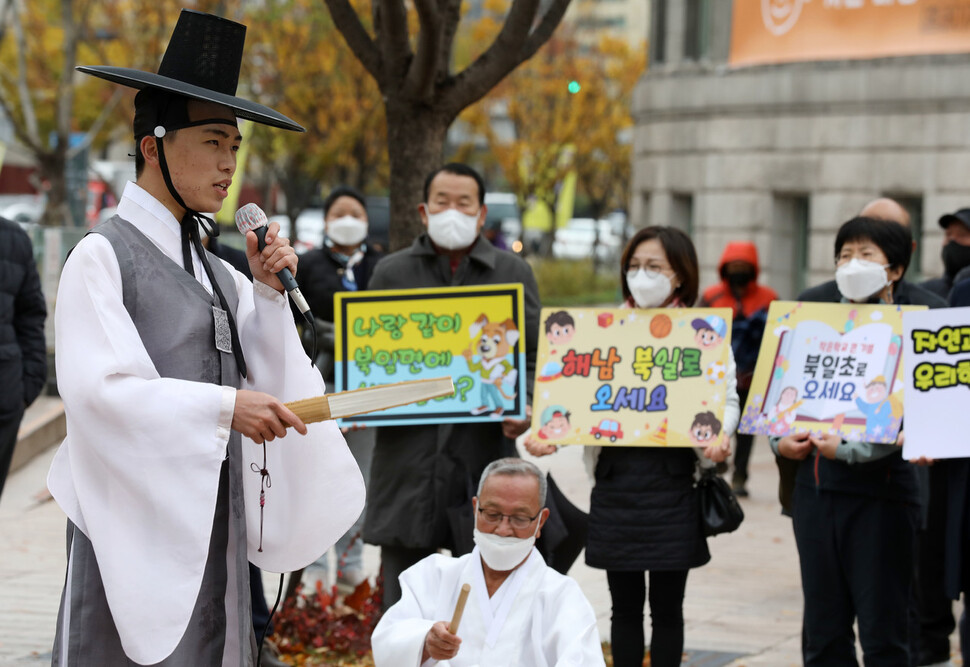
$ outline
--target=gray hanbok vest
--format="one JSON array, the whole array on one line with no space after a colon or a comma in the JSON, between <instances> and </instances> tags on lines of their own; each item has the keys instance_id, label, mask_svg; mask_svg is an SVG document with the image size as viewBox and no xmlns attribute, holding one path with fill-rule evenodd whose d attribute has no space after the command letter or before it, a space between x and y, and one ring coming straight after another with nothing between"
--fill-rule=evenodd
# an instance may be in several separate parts
<instances>
[{"instance_id":1,"label":"gray hanbok vest","mask_svg":"<svg viewBox=\"0 0 970 667\"><path fill-rule=\"evenodd\" d=\"M179 265L163 253L130 223L116 216L92 229L109 240L117 257L123 285L123 301L160 376L239 387L239 376L233 355L216 350L213 308L219 301ZM237 665L245 667L255 664L255 641L251 616L240 436L232 430L221 472L208 554L200 591L186 631L174 652L159 664L168 667ZM96 557L89 539L68 520L67 547L71 579L66 582L59 613L52 664L61 667L99 667L135 664L125 656L105 595ZM234 312L239 304L233 278L216 256L209 255L213 271ZM152 576L151 564L144 564L145 577ZM60 662L66 643L66 664Z\"/></svg>"}]
</instances>

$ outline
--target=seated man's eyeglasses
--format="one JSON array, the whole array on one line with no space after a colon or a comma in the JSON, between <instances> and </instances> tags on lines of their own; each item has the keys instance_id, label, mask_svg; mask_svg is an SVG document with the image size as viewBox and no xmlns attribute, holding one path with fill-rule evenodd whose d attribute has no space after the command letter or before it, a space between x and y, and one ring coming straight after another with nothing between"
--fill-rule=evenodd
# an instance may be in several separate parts
<instances>
[{"instance_id":1,"label":"seated man's eyeglasses","mask_svg":"<svg viewBox=\"0 0 970 667\"><path fill-rule=\"evenodd\" d=\"M530 517L519 515L508 515L494 510L479 508L478 512L487 525L500 525L504 517L508 518L511 526L516 529L523 529L527 527L540 516L542 510L534 516Z\"/></svg>"}]
</instances>

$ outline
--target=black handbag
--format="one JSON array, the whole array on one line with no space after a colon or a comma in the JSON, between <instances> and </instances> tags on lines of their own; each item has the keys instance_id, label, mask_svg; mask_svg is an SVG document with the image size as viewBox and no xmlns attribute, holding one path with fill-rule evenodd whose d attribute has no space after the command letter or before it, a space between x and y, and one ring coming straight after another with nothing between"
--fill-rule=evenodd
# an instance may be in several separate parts
<instances>
[{"instance_id":1,"label":"black handbag","mask_svg":"<svg viewBox=\"0 0 970 667\"><path fill-rule=\"evenodd\" d=\"M716 471L714 467L700 468L700 476L696 484L699 494L702 526L705 537L732 532L738 528L744 519L744 513L734 493L729 485Z\"/></svg>"}]
</instances>

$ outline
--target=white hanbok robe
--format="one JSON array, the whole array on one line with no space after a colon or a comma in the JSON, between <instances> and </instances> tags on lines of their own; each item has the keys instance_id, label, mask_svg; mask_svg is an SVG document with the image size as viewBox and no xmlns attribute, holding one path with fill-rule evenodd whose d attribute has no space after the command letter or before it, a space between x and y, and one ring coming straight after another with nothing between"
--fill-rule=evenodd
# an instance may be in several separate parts
<instances>
[{"instance_id":1,"label":"white hanbok robe","mask_svg":"<svg viewBox=\"0 0 970 667\"><path fill-rule=\"evenodd\" d=\"M106 597L126 655L140 664L153 664L171 654L185 631L201 585L213 520L219 476L229 440L236 388L160 377L123 303L120 268L109 240L98 234L89 234L75 247L61 274L55 319L57 381L66 411L67 435L53 461L48 478L50 492L72 522L89 538L95 551ZM247 470L251 462L263 466L263 448L243 436L244 488L250 562L267 571L286 572L305 567L328 549L356 520L364 506L364 482L338 428L333 421L308 425L306 437L290 429L285 437L266 444L272 487L267 488L261 552L256 551L260 536L260 475ZM324 381L301 347L286 297L260 282L252 283L226 263L235 280L239 304L235 316L249 372L239 387L266 392L286 402L324 394ZM179 222L160 202L134 183L127 184L117 214L134 225L166 255L182 266ZM212 289L194 249L195 276L211 294Z\"/></svg>"},{"instance_id":2,"label":"white hanbok robe","mask_svg":"<svg viewBox=\"0 0 970 667\"><path fill-rule=\"evenodd\" d=\"M580 667L595 667L605 665L594 612L576 582L548 567L537 550L533 549L527 561L513 572L492 597L488 596L478 547L458 559L436 554L429 556L400 575L402 598L385 613L372 634L372 647L376 667ZM463 641L456 656L448 661L421 661L426 635L435 622L451 620L461 586L469 582L471 589L457 633Z\"/></svg>"}]
</instances>

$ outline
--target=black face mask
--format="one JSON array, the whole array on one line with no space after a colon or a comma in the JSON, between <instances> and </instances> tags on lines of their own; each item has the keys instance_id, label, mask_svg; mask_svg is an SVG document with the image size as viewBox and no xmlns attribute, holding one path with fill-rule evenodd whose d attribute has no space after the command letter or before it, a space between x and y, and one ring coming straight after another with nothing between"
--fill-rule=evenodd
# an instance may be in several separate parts
<instances>
[{"instance_id":1,"label":"black face mask","mask_svg":"<svg viewBox=\"0 0 970 667\"><path fill-rule=\"evenodd\" d=\"M944 264L946 275L952 278L962 269L970 265L970 246L966 246L959 244L954 241L950 241L943 246L942 253L942 259Z\"/></svg>"},{"instance_id":2,"label":"black face mask","mask_svg":"<svg viewBox=\"0 0 970 667\"><path fill-rule=\"evenodd\" d=\"M731 288L740 290L744 288L749 284L755 280L755 275L753 271L744 271L740 272L733 272L729 273L725 276L725 280Z\"/></svg>"}]
</instances>

